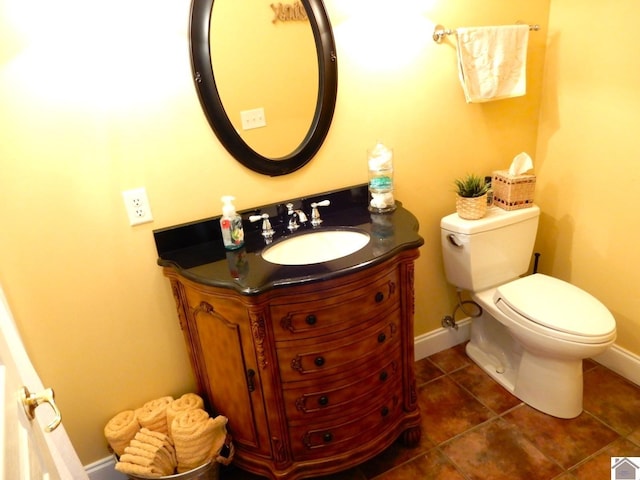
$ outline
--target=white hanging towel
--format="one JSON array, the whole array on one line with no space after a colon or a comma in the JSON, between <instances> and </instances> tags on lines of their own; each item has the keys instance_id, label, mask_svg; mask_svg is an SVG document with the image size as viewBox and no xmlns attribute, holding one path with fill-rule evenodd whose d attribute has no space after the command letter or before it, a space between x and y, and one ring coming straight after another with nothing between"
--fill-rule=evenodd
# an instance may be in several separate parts
<instances>
[{"instance_id":1,"label":"white hanging towel","mask_svg":"<svg viewBox=\"0 0 640 480\"><path fill-rule=\"evenodd\" d=\"M467 103L479 103L526 95L526 67L529 26L524 24L503 26L458 28L456 32L457 36L458 67L459 75Z\"/></svg>"}]
</instances>

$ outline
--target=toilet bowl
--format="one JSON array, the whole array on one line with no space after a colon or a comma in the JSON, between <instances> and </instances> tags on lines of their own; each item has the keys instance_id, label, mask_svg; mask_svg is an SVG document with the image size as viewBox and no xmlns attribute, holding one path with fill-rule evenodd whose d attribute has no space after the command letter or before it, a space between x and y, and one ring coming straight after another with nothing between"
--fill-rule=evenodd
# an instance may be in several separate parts
<instances>
[{"instance_id":1,"label":"toilet bowl","mask_svg":"<svg viewBox=\"0 0 640 480\"><path fill-rule=\"evenodd\" d=\"M482 315L474 318L471 325L471 338L466 347L468 356L496 381L524 402L545 413L562 418L574 418L582 412L583 385L582 360L603 353L616 339L616 326L614 317L602 303L588 293L567 282L539 273L525 276L533 250L540 210L535 206L513 212L492 207L485 218L478 220L464 220L453 214L441 219L441 240L446 277L449 282L461 290L468 290L473 300L482 307Z\"/></svg>"},{"instance_id":2,"label":"toilet bowl","mask_svg":"<svg viewBox=\"0 0 640 480\"><path fill-rule=\"evenodd\" d=\"M471 339L466 348L469 356L494 379L526 403L543 412L561 418L574 418L582 412L583 383L582 360L603 353L616 339L615 320L609 311L594 297L567 282L541 274L534 274L485 291L472 294L472 298L484 309L483 316L473 322Z\"/></svg>"}]
</instances>

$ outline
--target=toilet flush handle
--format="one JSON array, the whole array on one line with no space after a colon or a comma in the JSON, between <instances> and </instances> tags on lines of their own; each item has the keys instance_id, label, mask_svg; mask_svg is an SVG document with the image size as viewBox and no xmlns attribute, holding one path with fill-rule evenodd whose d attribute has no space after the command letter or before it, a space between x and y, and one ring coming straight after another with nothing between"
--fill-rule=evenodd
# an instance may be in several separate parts
<instances>
[{"instance_id":1,"label":"toilet flush handle","mask_svg":"<svg viewBox=\"0 0 640 480\"><path fill-rule=\"evenodd\" d=\"M448 237L447 238L451 245L452 245L457 248L461 248L464 246L463 245L457 238L454 234L450 234L446 236Z\"/></svg>"}]
</instances>

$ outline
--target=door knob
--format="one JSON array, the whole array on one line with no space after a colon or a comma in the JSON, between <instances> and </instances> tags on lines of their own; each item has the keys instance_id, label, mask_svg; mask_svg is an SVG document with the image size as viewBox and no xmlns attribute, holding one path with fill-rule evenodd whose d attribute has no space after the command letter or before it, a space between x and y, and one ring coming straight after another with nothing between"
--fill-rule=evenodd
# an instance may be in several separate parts
<instances>
[{"instance_id":1,"label":"door knob","mask_svg":"<svg viewBox=\"0 0 640 480\"><path fill-rule=\"evenodd\" d=\"M35 417L35 409L40 405L44 403L48 403L54 411L55 416L52 422L44 428L46 432L51 432L57 428L61 422L61 413L56 404L54 398L54 392L50 387L39 393L31 393L25 385L20 392L20 399L27 417L32 421Z\"/></svg>"}]
</instances>

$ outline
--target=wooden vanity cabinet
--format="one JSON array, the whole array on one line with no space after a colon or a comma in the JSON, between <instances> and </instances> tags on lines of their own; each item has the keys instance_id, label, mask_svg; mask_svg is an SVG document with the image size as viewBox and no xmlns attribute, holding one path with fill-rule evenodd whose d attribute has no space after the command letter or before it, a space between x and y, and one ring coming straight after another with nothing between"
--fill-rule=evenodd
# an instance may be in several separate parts
<instances>
[{"instance_id":1,"label":"wooden vanity cabinet","mask_svg":"<svg viewBox=\"0 0 640 480\"><path fill-rule=\"evenodd\" d=\"M318 476L350 468L369 459L388 447L399 437L408 445L416 445L420 437L420 422L414 374L413 289L414 264L419 252L415 249L403 252L377 266L328 280L277 288L258 295L244 295L234 290L209 286L184 278L176 269L165 267L164 272L171 282L181 325L200 392L214 413L227 416L236 451L235 462L240 468L275 479L294 479Z\"/></svg>"}]
</instances>

